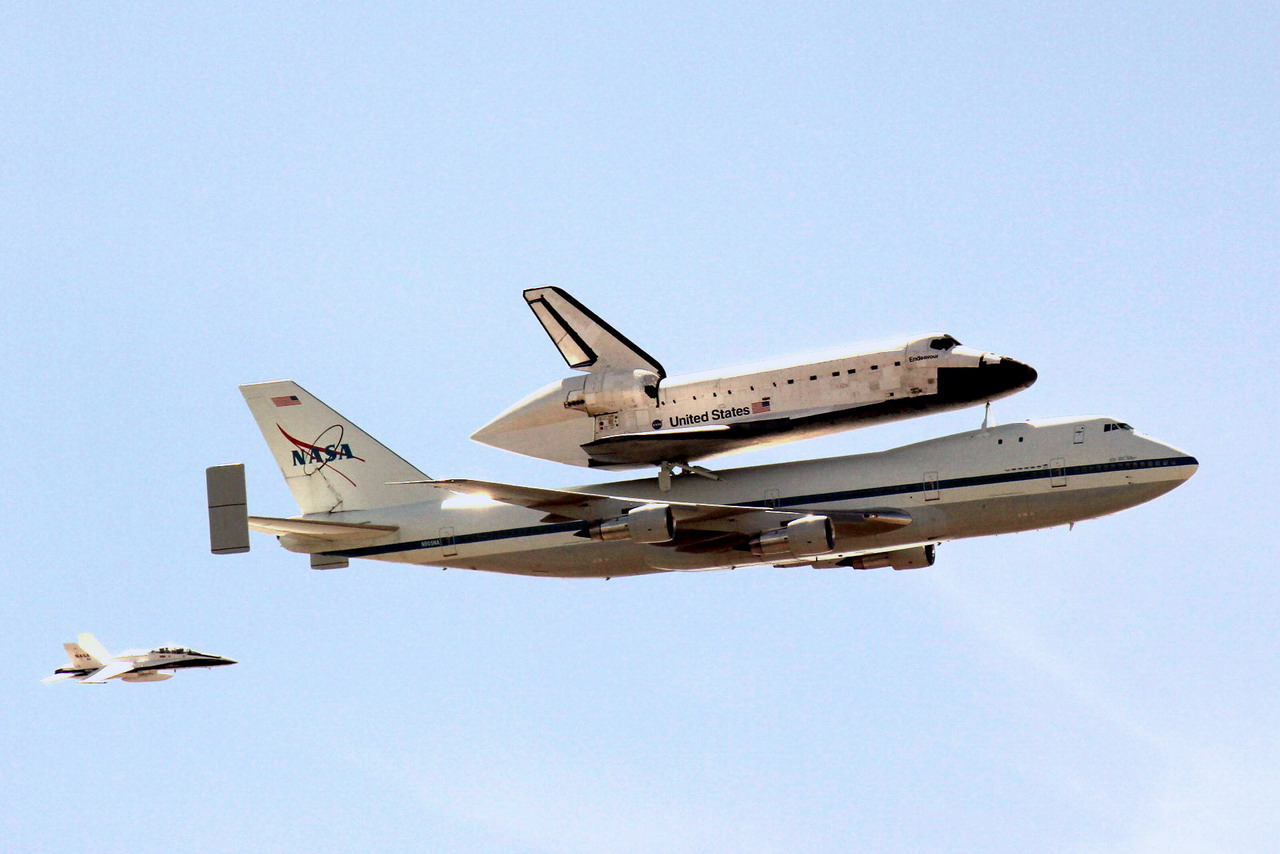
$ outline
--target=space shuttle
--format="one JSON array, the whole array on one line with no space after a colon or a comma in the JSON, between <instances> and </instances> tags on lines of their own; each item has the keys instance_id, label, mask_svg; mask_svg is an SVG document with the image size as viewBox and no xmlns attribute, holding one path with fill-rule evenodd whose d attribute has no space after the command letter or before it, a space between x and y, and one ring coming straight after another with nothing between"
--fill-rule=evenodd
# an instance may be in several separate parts
<instances>
[{"instance_id":1,"label":"space shuttle","mask_svg":"<svg viewBox=\"0 0 1280 854\"><path fill-rule=\"evenodd\" d=\"M524 291L525 300L568 365L579 374L549 384L510 407L471 436L475 441L524 455L574 465L611 470L659 466L668 477L672 470L711 474L692 463L725 454L961 408L1005 397L1032 385L1037 371L1023 362L964 346L949 334L937 333L731 369L669 377L661 364L560 287L540 287Z\"/></svg>"}]
</instances>

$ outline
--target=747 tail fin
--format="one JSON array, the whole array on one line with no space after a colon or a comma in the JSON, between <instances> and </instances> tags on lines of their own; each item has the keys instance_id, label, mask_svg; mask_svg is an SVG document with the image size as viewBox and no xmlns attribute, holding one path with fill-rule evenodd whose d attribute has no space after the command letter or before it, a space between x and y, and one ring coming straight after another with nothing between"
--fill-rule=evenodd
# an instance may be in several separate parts
<instances>
[{"instance_id":1,"label":"747 tail fin","mask_svg":"<svg viewBox=\"0 0 1280 854\"><path fill-rule=\"evenodd\" d=\"M291 380L245 385L239 387L303 514L311 514L383 508L423 500L438 493L434 488L393 482L430 480L423 473Z\"/></svg>"}]
</instances>

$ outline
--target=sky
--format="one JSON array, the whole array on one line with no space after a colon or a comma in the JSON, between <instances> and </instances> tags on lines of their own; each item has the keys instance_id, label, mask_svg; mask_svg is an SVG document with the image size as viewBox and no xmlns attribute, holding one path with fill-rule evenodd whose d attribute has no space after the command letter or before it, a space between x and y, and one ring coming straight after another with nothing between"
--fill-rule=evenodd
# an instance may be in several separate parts
<instances>
[{"instance_id":1,"label":"sky","mask_svg":"<svg viewBox=\"0 0 1280 854\"><path fill-rule=\"evenodd\" d=\"M1255 852L1280 850L1280 723L1274 492L1263 474L1275 467L1280 11L1268 3L975 3L5 4L0 19L0 269L5 297L0 373L14 486L2 502L10 546L0 569L0 847L7 852L848 852ZM480 446L467 437L517 398L568 373L519 295L540 283L565 288L678 374L892 336L939 331L1035 365L1039 382L993 407L994 420L1109 414L1200 459L1196 477L1151 504L1073 527L942 544L935 567L911 572L763 568L576 582L366 562L322 573L260 534L245 556L208 553L203 468L244 461L254 514L297 512L235 386L292 378L430 474L560 487L592 480L580 470ZM241 662L152 685L39 685L65 659L59 645L88 630L112 650L179 643ZM745 454L726 464L745 465L874 451L979 426L973 408Z\"/></svg>"}]
</instances>

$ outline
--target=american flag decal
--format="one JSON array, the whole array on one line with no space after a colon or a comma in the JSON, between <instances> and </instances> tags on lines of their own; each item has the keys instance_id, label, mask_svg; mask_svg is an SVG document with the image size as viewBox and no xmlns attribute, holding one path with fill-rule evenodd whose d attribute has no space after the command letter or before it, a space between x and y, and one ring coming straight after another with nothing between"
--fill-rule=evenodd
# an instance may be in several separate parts
<instances>
[{"instance_id":1,"label":"american flag decal","mask_svg":"<svg viewBox=\"0 0 1280 854\"><path fill-rule=\"evenodd\" d=\"M301 403L300 399L296 396L291 395L287 396L272 397L271 400L273 404L277 407L300 405Z\"/></svg>"},{"instance_id":2,"label":"american flag decal","mask_svg":"<svg viewBox=\"0 0 1280 854\"><path fill-rule=\"evenodd\" d=\"M770 412L771 403L770 399L766 398L762 400L751 404L751 413L754 415Z\"/></svg>"}]
</instances>

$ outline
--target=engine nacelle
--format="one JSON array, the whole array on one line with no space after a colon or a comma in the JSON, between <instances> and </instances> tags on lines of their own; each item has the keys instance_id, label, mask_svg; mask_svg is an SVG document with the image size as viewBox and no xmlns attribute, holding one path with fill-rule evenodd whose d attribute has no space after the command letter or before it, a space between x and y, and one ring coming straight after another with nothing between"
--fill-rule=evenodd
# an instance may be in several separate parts
<instances>
[{"instance_id":1,"label":"engine nacelle","mask_svg":"<svg viewBox=\"0 0 1280 854\"><path fill-rule=\"evenodd\" d=\"M896 570L901 570L928 567L934 565L936 554L936 547L931 544L923 546L879 553L855 556L840 561L839 565L861 570L890 567Z\"/></svg>"},{"instance_id":2,"label":"engine nacelle","mask_svg":"<svg viewBox=\"0 0 1280 854\"><path fill-rule=\"evenodd\" d=\"M591 373L576 382L572 380L566 382L568 389L564 404L565 408L583 411L592 416L654 407L657 403L660 378L656 373L644 370L627 371L607 371Z\"/></svg>"},{"instance_id":3,"label":"engine nacelle","mask_svg":"<svg viewBox=\"0 0 1280 854\"><path fill-rule=\"evenodd\" d=\"M659 544L672 541L675 537L675 528L673 515L670 506L665 504L647 504L630 510L623 516L597 523L590 527L589 534L592 539L603 541L629 540L640 544Z\"/></svg>"},{"instance_id":4,"label":"engine nacelle","mask_svg":"<svg viewBox=\"0 0 1280 854\"><path fill-rule=\"evenodd\" d=\"M127 673L119 677L126 682L154 682L163 681L172 678L173 673L167 673L159 671L143 671L139 672Z\"/></svg>"},{"instance_id":5,"label":"engine nacelle","mask_svg":"<svg viewBox=\"0 0 1280 854\"><path fill-rule=\"evenodd\" d=\"M750 541L749 546L753 554L766 558L797 558L814 557L834 551L834 533L830 519L824 516L806 516L788 523L785 527L762 533Z\"/></svg>"}]
</instances>

